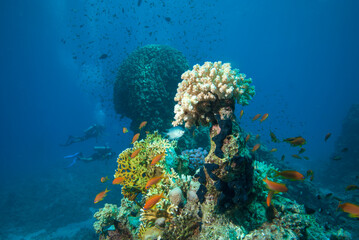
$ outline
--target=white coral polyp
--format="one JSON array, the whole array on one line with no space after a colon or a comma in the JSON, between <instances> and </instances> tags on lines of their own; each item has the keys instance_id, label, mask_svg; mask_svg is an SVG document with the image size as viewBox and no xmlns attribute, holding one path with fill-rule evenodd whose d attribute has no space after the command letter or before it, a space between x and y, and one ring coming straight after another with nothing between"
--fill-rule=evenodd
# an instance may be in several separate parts
<instances>
[{"instance_id":1,"label":"white coral polyp","mask_svg":"<svg viewBox=\"0 0 359 240\"><path fill-rule=\"evenodd\" d=\"M254 87L249 85L252 81L250 78L246 79L246 75L241 73L237 69L231 70L231 63L223 63L220 61L216 62L206 62L201 66L197 64L193 66L193 70L189 70L182 74L182 82L178 84L177 93L174 100L178 102L174 109L175 115L175 120L172 125L176 126L185 122L185 127L189 128L200 119L204 120L204 117L203 113L199 114L196 111L198 102L214 101L217 99L236 99L238 103L245 105L253 96L255 92ZM207 116L205 119L208 122L212 120ZM211 111L211 109L206 107L206 111Z\"/></svg>"}]
</instances>

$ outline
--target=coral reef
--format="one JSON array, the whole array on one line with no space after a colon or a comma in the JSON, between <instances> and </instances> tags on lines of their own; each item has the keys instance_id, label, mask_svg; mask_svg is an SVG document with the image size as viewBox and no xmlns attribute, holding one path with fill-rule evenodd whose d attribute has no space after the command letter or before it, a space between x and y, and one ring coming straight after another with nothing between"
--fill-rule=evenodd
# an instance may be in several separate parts
<instances>
[{"instance_id":1,"label":"coral reef","mask_svg":"<svg viewBox=\"0 0 359 240\"><path fill-rule=\"evenodd\" d=\"M181 52L168 46L160 45L147 45L136 50L123 62L119 68L118 75L114 85L114 104L116 112L133 120L130 129L136 130L141 122L145 120L148 122L146 129L151 131L158 130L163 131L171 126L171 119L173 115L172 109L175 104L173 99L181 74L189 68L187 61Z\"/></svg>"},{"instance_id":2,"label":"coral reef","mask_svg":"<svg viewBox=\"0 0 359 240\"><path fill-rule=\"evenodd\" d=\"M119 210L117 206L118 205L108 204L106 203L104 207L104 208L99 209L99 211L94 214L94 218L98 219L97 220L94 224L94 228L97 234L98 233L102 233L105 231L105 227L108 227L112 225L118 220L119 214Z\"/></svg>"},{"instance_id":3,"label":"coral reef","mask_svg":"<svg viewBox=\"0 0 359 240\"><path fill-rule=\"evenodd\" d=\"M146 138L140 141L136 141L133 146L133 148L129 148L123 151L119 156L117 160L118 164L118 168L114 176L115 178L122 177L123 181L121 182L123 195L133 201L139 193L144 193L148 190L145 189L146 183L152 178L161 175L164 171L164 165L165 157L158 163L154 165L151 164L152 159L159 154L165 153L170 148L175 146L175 141L170 141L161 137L157 131L152 134L147 134ZM137 157L131 158L131 153L138 149L142 150L135 156ZM164 177L164 181L168 181L168 177ZM160 184L155 185L160 187Z\"/></svg>"},{"instance_id":4,"label":"coral reef","mask_svg":"<svg viewBox=\"0 0 359 240\"><path fill-rule=\"evenodd\" d=\"M254 87L249 84L253 81L249 78L246 78L246 75L241 73L236 69L232 70L230 63L223 63L219 61L220 62L205 62L205 64L201 66L197 65L193 66L193 70L189 70L182 74L182 82L178 84L177 93L174 100L178 102L175 107L174 111L176 115L173 123L174 127L185 122L186 129L194 125L197 126L208 126L214 119L215 108L217 108L220 103L226 100L234 101L235 100L240 104L247 105L249 100L254 96Z\"/></svg>"},{"instance_id":5,"label":"coral reef","mask_svg":"<svg viewBox=\"0 0 359 240\"><path fill-rule=\"evenodd\" d=\"M206 150L201 147L196 149L191 149L182 151L180 156L178 157L182 160L180 161L182 165L179 170L182 174L190 175L194 175L197 170L203 166L205 157L208 153ZM188 171L183 171L186 169Z\"/></svg>"}]
</instances>

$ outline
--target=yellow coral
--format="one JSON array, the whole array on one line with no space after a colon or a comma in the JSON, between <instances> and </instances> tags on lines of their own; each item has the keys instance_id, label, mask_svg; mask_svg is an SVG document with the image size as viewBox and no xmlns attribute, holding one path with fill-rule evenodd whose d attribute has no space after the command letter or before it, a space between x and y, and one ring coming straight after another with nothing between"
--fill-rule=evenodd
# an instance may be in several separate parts
<instances>
[{"instance_id":1,"label":"yellow coral","mask_svg":"<svg viewBox=\"0 0 359 240\"><path fill-rule=\"evenodd\" d=\"M119 177L123 177L124 179L121 185L123 185L122 192L124 196L132 200L136 197L138 193L145 193L146 191L145 186L148 180L153 177L161 175L164 171L164 166L165 156L161 161L154 165L151 165L152 159L159 154L166 152L167 149L175 146L176 142L167 140L162 138L157 131L152 134L148 134L145 139L135 142L133 148L129 148L123 151L119 156L117 160L118 164L118 168L114 176L115 178ZM137 156L131 159L131 154L137 149L141 149Z\"/></svg>"}]
</instances>

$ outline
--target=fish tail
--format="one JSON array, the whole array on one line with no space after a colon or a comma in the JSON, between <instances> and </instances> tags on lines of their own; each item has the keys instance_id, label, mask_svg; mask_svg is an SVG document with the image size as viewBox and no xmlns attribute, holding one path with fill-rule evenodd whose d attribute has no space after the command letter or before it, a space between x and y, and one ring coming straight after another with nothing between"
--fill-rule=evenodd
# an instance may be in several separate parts
<instances>
[{"instance_id":1,"label":"fish tail","mask_svg":"<svg viewBox=\"0 0 359 240\"><path fill-rule=\"evenodd\" d=\"M336 210L337 212L340 206L341 202L342 201L339 201L338 206L337 206Z\"/></svg>"}]
</instances>

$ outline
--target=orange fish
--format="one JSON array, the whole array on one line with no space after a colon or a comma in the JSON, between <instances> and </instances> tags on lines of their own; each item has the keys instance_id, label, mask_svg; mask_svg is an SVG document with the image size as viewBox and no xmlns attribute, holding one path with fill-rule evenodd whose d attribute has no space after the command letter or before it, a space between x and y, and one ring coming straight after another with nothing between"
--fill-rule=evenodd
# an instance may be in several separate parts
<instances>
[{"instance_id":1,"label":"orange fish","mask_svg":"<svg viewBox=\"0 0 359 240\"><path fill-rule=\"evenodd\" d=\"M104 177L102 177L101 180L102 183L104 183L109 180L108 176Z\"/></svg>"},{"instance_id":2,"label":"orange fish","mask_svg":"<svg viewBox=\"0 0 359 240\"><path fill-rule=\"evenodd\" d=\"M133 153L132 151L131 158L132 158L136 157L138 154L142 149L139 149L135 150Z\"/></svg>"},{"instance_id":3,"label":"orange fish","mask_svg":"<svg viewBox=\"0 0 359 240\"><path fill-rule=\"evenodd\" d=\"M277 150L277 148L273 148L269 151L272 152L276 152Z\"/></svg>"},{"instance_id":4,"label":"orange fish","mask_svg":"<svg viewBox=\"0 0 359 240\"><path fill-rule=\"evenodd\" d=\"M331 134L332 133L328 133L328 135L327 133L324 140L326 141L330 138Z\"/></svg>"},{"instance_id":5,"label":"orange fish","mask_svg":"<svg viewBox=\"0 0 359 240\"><path fill-rule=\"evenodd\" d=\"M126 179L123 177L118 177L114 179L112 183L112 184L116 185L121 183Z\"/></svg>"},{"instance_id":6,"label":"orange fish","mask_svg":"<svg viewBox=\"0 0 359 240\"><path fill-rule=\"evenodd\" d=\"M152 159L151 165L154 165L161 160L161 159L164 155L166 153L161 153L163 154L159 154Z\"/></svg>"},{"instance_id":7,"label":"orange fish","mask_svg":"<svg viewBox=\"0 0 359 240\"><path fill-rule=\"evenodd\" d=\"M163 178L164 174L163 174L160 176L154 177L148 180L148 182L146 184L145 189L147 189L151 187L151 186L156 184Z\"/></svg>"},{"instance_id":8,"label":"orange fish","mask_svg":"<svg viewBox=\"0 0 359 240\"><path fill-rule=\"evenodd\" d=\"M288 189L285 184L275 182L268 180L267 175L265 179L262 180L267 184L268 189L269 189L276 192L287 192L288 190Z\"/></svg>"},{"instance_id":9,"label":"orange fish","mask_svg":"<svg viewBox=\"0 0 359 240\"><path fill-rule=\"evenodd\" d=\"M106 190L101 192L96 195L94 202L95 204L103 200L105 196L106 197L107 196L107 192L111 191L109 189L108 191L106 187Z\"/></svg>"},{"instance_id":10,"label":"orange fish","mask_svg":"<svg viewBox=\"0 0 359 240\"><path fill-rule=\"evenodd\" d=\"M147 122L148 121L144 121L140 123L142 124L139 125L139 130L140 130L144 127L146 126Z\"/></svg>"},{"instance_id":11,"label":"orange fish","mask_svg":"<svg viewBox=\"0 0 359 240\"><path fill-rule=\"evenodd\" d=\"M303 180L304 178L304 176L300 173L296 171L292 170L287 170L283 171L280 172L276 171L275 170L276 174L275 177L278 176L280 176L286 179L289 179L293 181L298 180Z\"/></svg>"},{"instance_id":12,"label":"orange fish","mask_svg":"<svg viewBox=\"0 0 359 240\"><path fill-rule=\"evenodd\" d=\"M127 133L128 131L129 130L125 127L123 127L123 133Z\"/></svg>"},{"instance_id":13,"label":"orange fish","mask_svg":"<svg viewBox=\"0 0 359 240\"><path fill-rule=\"evenodd\" d=\"M283 141L289 143L290 143L291 146L301 146L305 144L306 144L306 140L303 137L299 136L297 137L284 139Z\"/></svg>"},{"instance_id":14,"label":"orange fish","mask_svg":"<svg viewBox=\"0 0 359 240\"><path fill-rule=\"evenodd\" d=\"M270 115L267 113L265 113L262 117L260 121L261 122L265 121L268 117Z\"/></svg>"},{"instance_id":15,"label":"orange fish","mask_svg":"<svg viewBox=\"0 0 359 240\"><path fill-rule=\"evenodd\" d=\"M292 157L298 159L302 159L299 155L295 154L293 154Z\"/></svg>"},{"instance_id":16,"label":"orange fish","mask_svg":"<svg viewBox=\"0 0 359 240\"><path fill-rule=\"evenodd\" d=\"M261 145L262 144L256 144L252 149L251 151L254 152L258 150Z\"/></svg>"},{"instance_id":17,"label":"orange fish","mask_svg":"<svg viewBox=\"0 0 359 240\"><path fill-rule=\"evenodd\" d=\"M240 119L241 119L244 113L243 108L240 112Z\"/></svg>"},{"instance_id":18,"label":"orange fish","mask_svg":"<svg viewBox=\"0 0 359 240\"><path fill-rule=\"evenodd\" d=\"M274 194L274 191L270 190L268 193L267 199L266 201L268 208L271 204L271 200Z\"/></svg>"},{"instance_id":19,"label":"orange fish","mask_svg":"<svg viewBox=\"0 0 359 240\"><path fill-rule=\"evenodd\" d=\"M253 121L257 120L261 115L262 114L258 114L254 116L252 120Z\"/></svg>"},{"instance_id":20,"label":"orange fish","mask_svg":"<svg viewBox=\"0 0 359 240\"><path fill-rule=\"evenodd\" d=\"M157 202L163 198L165 198L162 192L161 194L157 195L155 195L149 198L146 202L143 209L146 210L148 210L152 208Z\"/></svg>"},{"instance_id":21,"label":"orange fish","mask_svg":"<svg viewBox=\"0 0 359 240\"><path fill-rule=\"evenodd\" d=\"M250 134L248 134L245 139L245 143L246 142L250 139Z\"/></svg>"},{"instance_id":22,"label":"orange fish","mask_svg":"<svg viewBox=\"0 0 359 240\"><path fill-rule=\"evenodd\" d=\"M260 137L260 135L258 133L255 137L255 139L259 139Z\"/></svg>"},{"instance_id":23,"label":"orange fish","mask_svg":"<svg viewBox=\"0 0 359 240\"><path fill-rule=\"evenodd\" d=\"M349 217L354 218L359 218L359 206L355 204L350 203L346 203L340 204L339 202L338 208L341 208L341 210L347 213L349 213Z\"/></svg>"},{"instance_id":24,"label":"orange fish","mask_svg":"<svg viewBox=\"0 0 359 240\"><path fill-rule=\"evenodd\" d=\"M136 133L138 134L135 134L132 140L131 144L132 144L136 141L137 141L140 135L140 133Z\"/></svg>"}]
</instances>

